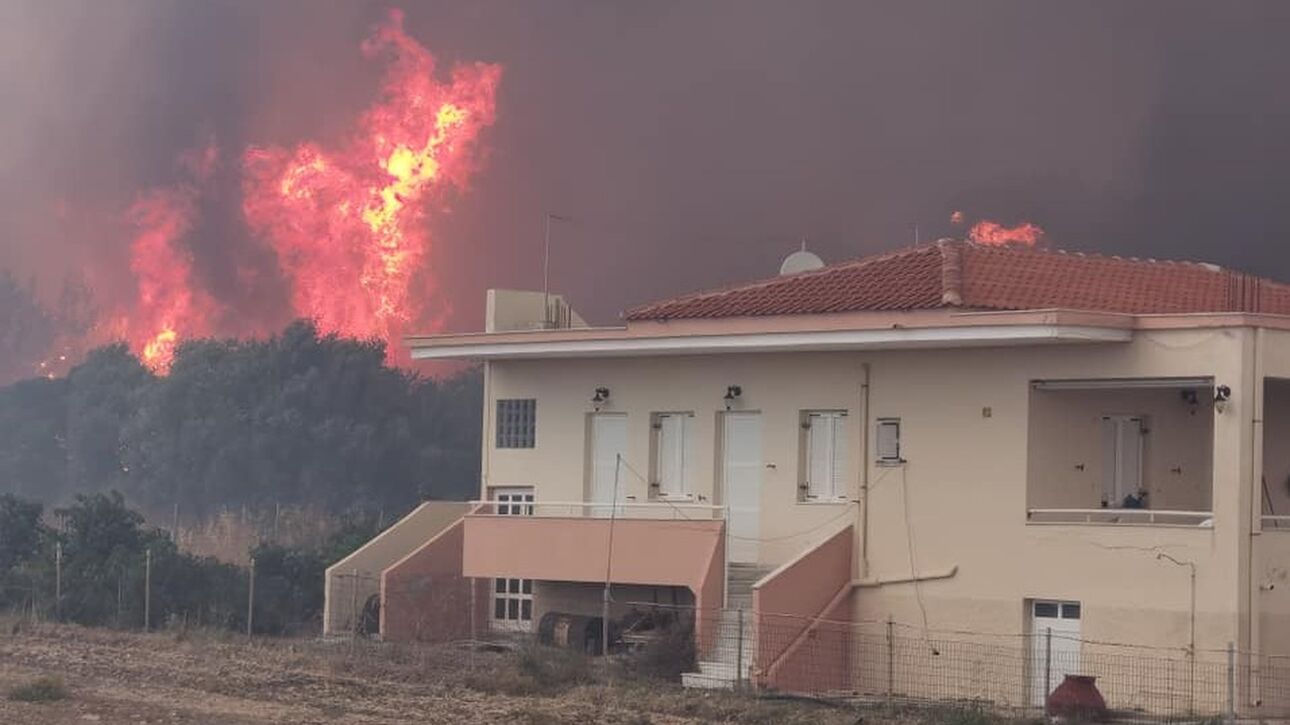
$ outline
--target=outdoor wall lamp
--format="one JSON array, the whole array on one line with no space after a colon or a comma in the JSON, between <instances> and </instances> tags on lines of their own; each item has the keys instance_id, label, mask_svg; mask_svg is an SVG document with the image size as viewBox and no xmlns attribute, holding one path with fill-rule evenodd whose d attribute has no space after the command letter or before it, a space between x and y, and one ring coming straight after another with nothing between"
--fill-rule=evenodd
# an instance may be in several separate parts
<instances>
[{"instance_id":1,"label":"outdoor wall lamp","mask_svg":"<svg viewBox=\"0 0 1290 725\"><path fill-rule=\"evenodd\" d=\"M610 397L610 390L606 387L597 387L594 391L591 401L598 410Z\"/></svg>"},{"instance_id":2,"label":"outdoor wall lamp","mask_svg":"<svg viewBox=\"0 0 1290 725\"><path fill-rule=\"evenodd\" d=\"M1224 409L1231 396L1231 390L1229 386L1225 385L1217 385L1214 390L1214 399L1215 409L1221 413Z\"/></svg>"},{"instance_id":3,"label":"outdoor wall lamp","mask_svg":"<svg viewBox=\"0 0 1290 725\"><path fill-rule=\"evenodd\" d=\"M739 385L729 385L723 398L727 410L730 410L735 401L741 397L742 393L742 387Z\"/></svg>"}]
</instances>

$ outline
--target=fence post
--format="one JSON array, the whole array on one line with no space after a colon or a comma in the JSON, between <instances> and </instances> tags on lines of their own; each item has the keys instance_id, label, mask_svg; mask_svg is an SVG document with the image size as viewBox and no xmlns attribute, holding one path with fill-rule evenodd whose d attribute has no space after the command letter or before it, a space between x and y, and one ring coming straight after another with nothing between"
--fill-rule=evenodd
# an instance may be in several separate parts
<instances>
[{"instance_id":1,"label":"fence post","mask_svg":"<svg viewBox=\"0 0 1290 725\"><path fill-rule=\"evenodd\" d=\"M1235 652L1234 643L1229 641L1227 651L1227 714L1229 720L1235 720L1236 714L1235 699Z\"/></svg>"},{"instance_id":2,"label":"fence post","mask_svg":"<svg viewBox=\"0 0 1290 725\"><path fill-rule=\"evenodd\" d=\"M1052 637L1052 632L1051 627L1046 628L1045 643L1045 666L1044 689L1041 705L1046 711L1046 704L1048 696L1052 692L1051 683L1051 659L1052 653L1051 649Z\"/></svg>"},{"instance_id":3,"label":"fence post","mask_svg":"<svg viewBox=\"0 0 1290 725\"><path fill-rule=\"evenodd\" d=\"M894 624L891 616L889 615L886 625L887 673L887 682L886 695L890 706L894 690Z\"/></svg>"},{"instance_id":4,"label":"fence post","mask_svg":"<svg viewBox=\"0 0 1290 725\"><path fill-rule=\"evenodd\" d=\"M56 543L55 558L56 569L55 614L56 621L61 621L62 577L62 564L63 554L61 541Z\"/></svg>"},{"instance_id":5,"label":"fence post","mask_svg":"<svg viewBox=\"0 0 1290 725\"><path fill-rule=\"evenodd\" d=\"M150 605L151 583L151 565L152 563L151 548L145 550L145 587L144 632L150 631Z\"/></svg>"},{"instance_id":6,"label":"fence post","mask_svg":"<svg viewBox=\"0 0 1290 725\"><path fill-rule=\"evenodd\" d=\"M358 571L356 568L352 570L351 589L351 605L350 612L351 634L351 639L356 639L358 634L359 626L358 609Z\"/></svg>"},{"instance_id":7,"label":"fence post","mask_svg":"<svg viewBox=\"0 0 1290 725\"><path fill-rule=\"evenodd\" d=\"M253 635L253 621L255 590L255 558L251 556L248 577L248 592L247 615L247 636L249 640Z\"/></svg>"},{"instance_id":8,"label":"fence post","mask_svg":"<svg viewBox=\"0 0 1290 725\"><path fill-rule=\"evenodd\" d=\"M736 677L736 690L743 690L744 668L744 611L740 606L737 610L738 639L737 644Z\"/></svg>"}]
</instances>

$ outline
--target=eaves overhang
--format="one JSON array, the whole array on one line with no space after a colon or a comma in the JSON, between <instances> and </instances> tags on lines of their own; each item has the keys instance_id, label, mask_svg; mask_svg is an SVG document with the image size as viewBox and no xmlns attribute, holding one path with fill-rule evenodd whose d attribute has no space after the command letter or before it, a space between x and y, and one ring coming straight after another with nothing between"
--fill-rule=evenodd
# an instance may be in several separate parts
<instances>
[{"instance_id":1,"label":"eaves overhang","mask_svg":"<svg viewBox=\"0 0 1290 725\"><path fill-rule=\"evenodd\" d=\"M671 335L666 334L632 335L627 328L596 328L559 336L550 331L535 333L458 336L410 341L412 359L555 359L560 358L778 352L844 351L1129 342L1133 333L1130 328L1073 324L980 324L967 326L893 327L878 329L840 329Z\"/></svg>"}]
</instances>

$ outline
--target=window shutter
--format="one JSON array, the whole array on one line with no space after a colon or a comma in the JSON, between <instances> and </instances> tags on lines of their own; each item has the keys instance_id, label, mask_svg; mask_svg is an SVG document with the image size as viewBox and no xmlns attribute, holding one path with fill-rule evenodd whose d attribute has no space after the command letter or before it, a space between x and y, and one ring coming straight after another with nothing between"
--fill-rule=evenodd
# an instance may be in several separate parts
<instances>
[{"instance_id":1,"label":"window shutter","mask_svg":"<svg viewBox=\"0 0 1290 725\"><path fill-rule=\"evenodd\" d=\"M846 493L845 471L846 433L846 414L838 413L832 415L832 433L829 489L828 494L831 498L843 498Z\"/></svg>"},{"instance_id":2,"label":"window shutter","mask_svg":"<svg viewBox=\"0 0 1290 725\"><path fill-rule=\"evenodd\" d=\"M831 464L832 456L832 424L825 414L813 413L808 415L808 439L807 498L820 498L827 495L827 490L832 478Z\"/></svg>"},{"instance_id":3,"label":"window shutter","mask_svg":"<svg viewBox=\"0 0 1290 725\"><path fill-rule=\"evenodd\" d=\"M893 418L877 420L876 445L877 460L886 463L897 463L901 461L900 442L900 420Z\"/></svg>"},{"instance_id":4,"label":"window shutter","mask_svg":"<svg viewBox=\"0 0 1290 725\"><path fill-rule=\"evenodd\" d=\"M688 477L690 420L692 416L688 414L659 414L657 421L657 454L656 467L660 495L682 495L688 493L689 484Z\"/></svg>"}]
</instances>

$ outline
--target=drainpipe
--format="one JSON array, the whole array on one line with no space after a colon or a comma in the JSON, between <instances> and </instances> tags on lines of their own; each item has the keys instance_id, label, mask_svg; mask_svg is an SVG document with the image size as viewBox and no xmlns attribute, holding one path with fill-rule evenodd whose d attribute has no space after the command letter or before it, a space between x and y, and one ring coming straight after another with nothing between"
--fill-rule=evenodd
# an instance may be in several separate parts
<instances>
[{"instance_id":1,"label":"drainpipe","mask_svg":"<svg viewBox=\"0 0 1290 725\"><path fill-rule=\"evenodd\" d=\"M860 437L861 458L860 463L860 486L861 490L860 503L861 508L860 535L860 551L861 557L860 578L867 578L869 574L869 515L870 503L869 494L870 472L869 458L870 384L870 364L866 362L861 364L861 384Z\"/></svg>"},{"instance_id":2,"label":"drainpipe","mask_svg":"<svg viewBox=\"0 0 1290 725\"><path fill-rule=\"evenodd\" d=\"M487 493L490 474L491 431L495 406L492 399L491 362L486 360L483 363L483 380L482 384L483 410L482 419L480 489L478 499L485 502L489 498Z\"/></svg>"},{"instance_id":3,"label":"drainpipe","mask_svg":"<svg viewBox=\"0 0 1290 725\"><path fill-rule=\"evenodd\" d=\"M1261 636L1259 622L1259 599L1261 595L1256 554L1258 538L1262 530L1262 491L1264 395L1264 366L1262 357L1264 336L1264 328L1254 328L1251 370L1253 378L1249 387L1250 404L1251 446L1248 499L1250 508L1249 536L1246 540L1248 589L1247 602L1248 634L1247 651L1251 660L1248 670L1251 674L1257 669L1261 647ZM1256 678L1251 676L1245 687L1249 704L1259 699L1253 689Z\"/></svg>"}]
</instances>

